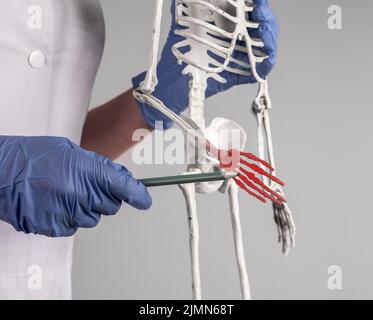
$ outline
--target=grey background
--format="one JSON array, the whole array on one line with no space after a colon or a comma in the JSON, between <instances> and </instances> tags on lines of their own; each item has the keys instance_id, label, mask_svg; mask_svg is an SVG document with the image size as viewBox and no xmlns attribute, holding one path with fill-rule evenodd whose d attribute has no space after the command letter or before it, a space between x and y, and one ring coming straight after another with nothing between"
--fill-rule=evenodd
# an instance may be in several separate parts
<instances>
[{"instance_id":1,"label":"grey background","mask_svg":"<svg viewBox=\"0 0 373 320\"><path fill-rule=\"evenodd\" d=\"M288 182L287 193L298 227L297 246L288 258L281 256L270 207L261 205L244 194L240 194L246 254L254 299L316 299L373 298L373 231L373 214L370 203L373 155L371 144L371 130L373 92L371 76L373 72L372 18L373 2L368 0L283 0L271 2L281 23L281 33L278 63L271 77L271 93L274 104L272 119L276 150L280 174ZM76 240L73 280L73 295L75 299L187 299L191 297L189 250L186 214L183 197L177 187L152 190L154 205L148 214L140 214L125 206L117 217L104 219L98 229L80 232ZM97 105L130 88L130 78L145 69L148 59L153 11L152 0L104 0L102 4L106 20L107 34L106 49L97 81L92 105ZM201 259L203 296L208 299L240 299L240 291L234 254L229 212L226 195L217 194L210 196L198 196L201 233ZM208 101L207 117L210 122L215 116L223 116L238 122L247 129L249 136L248 149L256 151L256 124L249 107L257 87L243 86ZM151 166L134 166L129 153L120 160L139 177L146 177L179 172L183 167ZM344 13L343 31L332 31L327 28L327 8L333 4L341 5ZM343 270L343 290L333 291L327 287L329 265L340 265ZM169 26L168 3L164 21L165 35Z\"/></svg>"}]
</instances>

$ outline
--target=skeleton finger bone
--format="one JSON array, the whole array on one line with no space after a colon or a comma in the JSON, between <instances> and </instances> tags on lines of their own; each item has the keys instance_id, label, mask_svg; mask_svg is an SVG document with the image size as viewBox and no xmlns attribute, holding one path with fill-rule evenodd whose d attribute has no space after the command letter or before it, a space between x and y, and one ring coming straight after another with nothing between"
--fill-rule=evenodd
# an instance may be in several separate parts
<instances>
[{"instance_id":1,"label":"skeleton finger bone","mask_svg":"<svg viewBox=\"0 0 373 320\"><path fill-rule=\"evenodd\" d=\"M255 177L254 179L255 181L253 182L257 183L257 184L271 195L275 197L282 203L286 203L287 201L283 196L272 189L266 185L259 179ZM243 173L240 173L239 177L246 177L246 179L254 180L253 179L253 175L252 177L251 173L243 171Z\"/></svg>"},{"instance_id":2,"label":"skeleton finger bone","mask_svg":"<svg viewBox=\"0 0 373 320\"><path fill-rule=\"evenodd\" d=\"M285 198L278 194L273 190L264 184L263 184L261 180L255 177L255 175L246 171L244 174L239 174L238 177L242 181L248 186L252 188L263 196L267 198L273 202L279 205L282 205L282 203L287 202ZM257 184L258 186L254 185ZM261 187L262 189L258 188Z\"/></svg>"},{"instance_id":3,"label":"skeleton finger bone","mask_svg":"<svg viewBox=\"0 0 373 320\"><path fill-rule=\"evenodd\" d=\"M241 159L240 162L242 164L248 167L254 171L260 174L281 185L281 186L285 186L285 183L279 179L275 176L270 174L255 164L252 164L246 161ZM241 168L240 167L240 171L242 171L245 169Z\"/></svg>"},{"instance_id":4,"label":"skeleton finger bone","mask_svg":"<svg viewBox=\"0 0 373 320\"><path fill-rule=\"evenodd\" d=\"M241 152L240 155L250 160L252 160L258 162L269 169L270 171L274 171L274 168L267 162L261 159L255 155L251 153L245 152Z\"/></svg>"},{"instance_id":5,"label":"skeleton finger bone","mask_svg":"<svg viewBox=\"0 0 373 320\"><path fill-rule=\"evenodd\" d=\"M250 195L256 198L262 202L265 203L267 202L265 198L264 197L257 194L247 188L245 184L238 179L236 178L234 178L234 180L239 187L245 191Z\"/></svg>"}]
</instances>

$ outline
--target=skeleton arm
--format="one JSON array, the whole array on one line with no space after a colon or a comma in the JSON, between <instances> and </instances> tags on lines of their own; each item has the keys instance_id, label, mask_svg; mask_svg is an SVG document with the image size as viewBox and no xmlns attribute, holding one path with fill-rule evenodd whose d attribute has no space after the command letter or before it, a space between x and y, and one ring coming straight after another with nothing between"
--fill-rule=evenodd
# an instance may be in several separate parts
<instances>
[{"instance_id":1,"label":"skeleton arm","mask_svg":"<svg viewBox=\"0 0 373 320\"><path fill-rule=\"evenodd\" d=\"M141 91L150 94L153 92L158 83L157 74L157 68L159 49L160 40L161 24L162 20L163 0L156 0L155 9L155 13L153 27L153 36L151 54L149 60L149 66L147 74L145 80L141 85Z\"/></svg>"}]
</instances>

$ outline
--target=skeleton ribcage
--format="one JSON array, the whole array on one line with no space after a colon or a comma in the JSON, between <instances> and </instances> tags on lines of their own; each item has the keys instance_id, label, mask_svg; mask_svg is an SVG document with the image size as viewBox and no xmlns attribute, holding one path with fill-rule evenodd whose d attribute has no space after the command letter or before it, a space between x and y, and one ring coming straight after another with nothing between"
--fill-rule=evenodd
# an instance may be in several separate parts
<instances>
[{"instance_id":1,"label":"skeleton ribcage","mask_svg":"<svg viewBox=\"0 0 373 320\"><path fill-rule=\"evenodd\" d=\"M259 50L263 45L262 41L252 38L249 33L250 29L258 28L258 24L254 22L250 21L250 14L253 10L253 6L249 1L241 0L177 0L176 21L179 27L175 33L185 39L173 46L173 52L179 61L195 67L206 72L217 80L225 81L221 78L214 76L224 71L227 71L238 74L248 76L252 74L260 81L260 77L256 74L256 65L264 61L268 57Z\"/></svg>"}]
</instances>

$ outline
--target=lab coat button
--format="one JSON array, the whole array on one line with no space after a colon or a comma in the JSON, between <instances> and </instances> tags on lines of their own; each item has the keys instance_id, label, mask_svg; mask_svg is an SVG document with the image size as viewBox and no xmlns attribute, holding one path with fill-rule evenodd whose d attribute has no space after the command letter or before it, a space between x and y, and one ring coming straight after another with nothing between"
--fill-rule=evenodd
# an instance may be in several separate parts
<instances>
[{"instance_id":1,"label":"lab coat button","mask_svg":"<svg viewBox=\"0 0 373 320\"><path fill-rule=\"evenodd\" d=\"M45 62L45 57L42 51L36 50L37 51L33 51L29 56L28 60L29 64L32 68L39 69L44 66Z\"/></svg>"}]
</instances>

